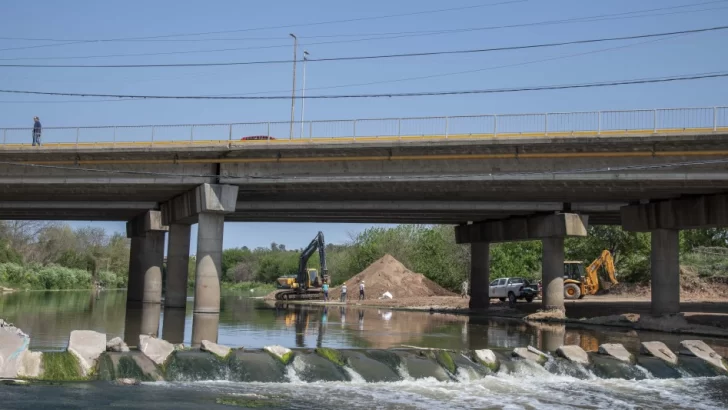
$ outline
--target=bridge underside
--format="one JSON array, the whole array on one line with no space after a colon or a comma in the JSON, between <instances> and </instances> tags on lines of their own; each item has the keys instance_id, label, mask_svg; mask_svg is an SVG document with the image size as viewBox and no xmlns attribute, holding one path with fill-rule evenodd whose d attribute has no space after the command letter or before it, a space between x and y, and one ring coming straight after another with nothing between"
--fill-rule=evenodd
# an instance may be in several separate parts
<instances>
[{"instance_id":1,"label":"bridge underside","mask_svg":"<svg viewBox=\"0 0 728 410\"><path fill-rule=\"evenodd\" d=\"M126 221L204 183L236 185L239 189L236 211L225 216L227 221L427 223L453 224L561 211L589 214L591 224L620 224L619 207L629 204L728 191L728 165L720 160L728 157L728 140L723 133L702 134L674 135L542 138L520 138L326 144L247 145L175 146L63 150L39 149L0 149L0 219L105 220Z\"/></svg>"}]
</instances>

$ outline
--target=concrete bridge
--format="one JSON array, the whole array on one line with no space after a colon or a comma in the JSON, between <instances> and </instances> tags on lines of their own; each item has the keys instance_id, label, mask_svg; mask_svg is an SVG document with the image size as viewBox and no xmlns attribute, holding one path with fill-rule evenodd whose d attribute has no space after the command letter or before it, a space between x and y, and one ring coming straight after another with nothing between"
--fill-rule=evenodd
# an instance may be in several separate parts
<instances>
[{"instance_id":1,"label":"concrete bridge","mask_svg":"<svg viewBox=\"0 0 728 410\"><path fill-rule=\"evenodd\" d=\"M543 239L544 307L563 309L563 238L585 235L588 224L620 224L627 230L652 232L653 312L657 315L679 311L678 230L728 225L728 107L678 110L543 114L309 122L300 128L310 133L295 139L240 139L250 135L272 136L277 123L134 127L135 140L121 139L129 127L45 128L42 147L30 146L31 130L1 129L5 144L0 146L0 219L95 220L127 221L128 236L132 239L128 301L160 303L164 235L169 230L167 307L184 307L191 223L199 223L195 301L196 324L219 311L219 274L224 221L271 221L437 223L457 225L457 242L473 244L471 308L487 308L489 242ZM26 131L26 142L17 140Z\"/></svg>"}]
</instances>

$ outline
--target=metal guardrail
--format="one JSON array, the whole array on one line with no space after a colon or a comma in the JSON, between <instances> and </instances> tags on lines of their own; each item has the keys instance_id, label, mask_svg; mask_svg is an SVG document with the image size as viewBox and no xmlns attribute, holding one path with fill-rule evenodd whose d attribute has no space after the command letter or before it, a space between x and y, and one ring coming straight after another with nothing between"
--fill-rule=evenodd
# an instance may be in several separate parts
<instances>
[{"instance_id":1,"label":"metal guardrail","mask_svg":"<svg viewBox=\"0 0 728 410\"><path fill-rule=\"evenodd\" d=\"M351 140L390 139L404 139L430 137L447 138L488 138L519 135L528 136L591 135L607 135L617 133L646 134L664 132L716 131L728 127L728 107L710 107L706 108L679 108L640 110L513 114L404 118L393 118L315 121L295 122L293 128L297 133L292 139L297 141L308 140L315 141L341 139ZM124 126L78 127L44 127L42 133L42 143L66 146L117 145L194 144L208 142L232 143L248 136L270 136L281 142L289 141L291 121L248 123ZM32 128L0 128L2 146L32 145Z\"/></svg>"}]
</instances>

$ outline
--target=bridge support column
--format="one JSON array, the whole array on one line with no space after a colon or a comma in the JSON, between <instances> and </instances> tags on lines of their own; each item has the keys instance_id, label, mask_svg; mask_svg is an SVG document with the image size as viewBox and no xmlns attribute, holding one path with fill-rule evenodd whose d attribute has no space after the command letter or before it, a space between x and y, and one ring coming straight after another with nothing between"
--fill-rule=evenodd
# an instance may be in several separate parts
<instances>
[{"instance_id":1,"label":"bridge support column","mask_svg":"<svg viewBox=\"0 0 728 410\"><path fill-rule=\"evenodd\" d=\"M196 262L194 313L219 313L220 301L220 277L222 273L222 260L224 221L224 214L200 213L198 219L198 236Z\"/></svg>"},{"instance_id":2,"label":"bridge support column","mask_svg":"<svg viewBox=\"0 0 728 410\"><path fill-rule=\"evenodd\" d=\"M657 316L680 313L680 287L679 264L679 230L658 229L651 232L651 314Z\"/></svg>"},{"instance_id":3,"label":"bridge support column","mask_svg":"<svg viewBox=\"0 0 728 410\"><path fill-rule=\"evenodd\" d=\"M185 308L187 300L188 270L191 228L190 224L171 224L169 228L167 259L167 274L165 292L165 307L172 308Z\"/></svg>"},{"instance_id":4,"label":"bridge support column","mask_svg":"<svg viewBox=\"0 0 728 410\"><path fill-rule=\"evenodd\" d=\"M564 311L564 283L563 279L564 271L564 237L543 238L542 265L542 283L543 287L542 306L544 310L557 310Z\"/></svg>"},{"instance_id":5,"label":"bridge support column","mask_svg":"<svg viewBox=\"0 0 728 410\"><path fill-rule=\"evenodd\" d=\"M162 218L166 224L183 224L198 223L198 229L193 318L193 330L192 345L197 346L204 339L216 342L220 307L220 276L222 272L222 260L224 221L224 215L235 211L238 191L237 186L204 184L183 194L162 205Z\"/></svg>"},{"instance_id":6,"label":"bridge support column","mask_svg":"<svg viewBox=\"0 0 728 410\"><path fill-rule=\"evenodd\" d=\"M469 305L470 309L487 309L489 306L489 265L490 261L489 254L489 249L490 243L486 242L475 242L471 244L470 292L470 298Z\"/></svg>"},{"instance_id":7,"label":"bridge support column","mask_svg":"<svg viewBox=\"0 0 728 410\"><path fill-rule=\"evenodd\" d=\"M149 211L127 223L127 237L132 239L131 247L129 279L127 299L127 304L148 303L161 303L162 291L162 269L164 254L164 243L167 227L162 225L160 211Z\"/></svg>"}]
</instances>

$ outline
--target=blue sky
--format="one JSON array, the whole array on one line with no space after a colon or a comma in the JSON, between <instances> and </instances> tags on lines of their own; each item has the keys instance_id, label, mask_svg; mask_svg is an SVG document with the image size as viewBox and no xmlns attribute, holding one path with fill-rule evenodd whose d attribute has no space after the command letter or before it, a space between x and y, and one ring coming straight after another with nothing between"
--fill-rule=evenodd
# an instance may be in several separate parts
<instances>
[{"instance_id":1,"label":"blue sky","mask_svg":"<svg viewBox=\"0 0 728 410\"><path fill-rule=\"evenodd\" d=\"M0 7L0 37L69 39L102 39L232 30L246 30L235 33L165 38L170 39L217 39L213 41L101 42L10 50L4 49L61 43L52 41L0 40L0 63L72 64L126 64L239 61L291 58L292 48L288 33L295 33L312 58L495 47L694 29L723 25L728 19L728 1L694 0L533 0L462 10L341 23L270 29L265 27L379 16L501 2L506 0L441 2L429 0L371 1L364 2L320 1L144 1L104 2L88 0L65 2L39 0L31 2L4 2ZM640 40L552 48L387 60L321 63L309 63L307 71L307 94L428 91L527 86L665 76L728 70L727 30L652 41ZM727 105L728 78L689 82L523 93L399 99L307 101L305 119L363 118L705 106ZM290 95L291 65L281 65L147 69L58 69L0 68L0 88L44 91L189 95L239 94L270 91L272 95ZM285 120L290 117L290 101L99 101L68 97L46 97L0 94L0 127L30 126L33 115L41 116L44 126L204 123ZM226 225L225 246L268 246L273 240L293 248L304 246L318 229L326 232L329 242L341 242L367 226L350 224L231 224ZM581 17L689 4L696 7L662 11L671 15L473 31L461 33L320 44L315 43L371 38L350 35L485 27ZM547 59L551 61L420 80L319 90L315 88L386 81L487 68ZM102 55L201 51L252 47L269 48L154 56L59 59ZM109 230L123 230L122 223L100 223ZM630 47L603 51L623 44ZM594 53L572 57L566 56L587 52Z\"/></svg>"}]
</instances>

